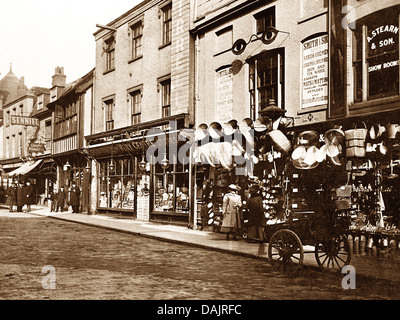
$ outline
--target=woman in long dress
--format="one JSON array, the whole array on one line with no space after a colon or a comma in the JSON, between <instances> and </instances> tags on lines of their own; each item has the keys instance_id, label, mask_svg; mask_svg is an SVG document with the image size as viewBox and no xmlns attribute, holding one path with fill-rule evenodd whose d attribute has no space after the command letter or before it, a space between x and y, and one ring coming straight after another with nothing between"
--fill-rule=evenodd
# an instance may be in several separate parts
<instances>
[{"instance_id":1,"label":"woman in long dress","mask_svg":"<svg viewBox=\"0 0 400 320\"><path fill-rule=\"evenodd\" d=\"M236 236L237 229L241 229L241 223L239 209L242 206L240 194L237 194L238 190L236 185L231 184L229 187L230 192L225 195L223 199L223 218L222 222L221 231L226 233L226 238L229 242L230 238L230 235L232 235L233 240L238 240Z\"/></svg>"}]
</instances>

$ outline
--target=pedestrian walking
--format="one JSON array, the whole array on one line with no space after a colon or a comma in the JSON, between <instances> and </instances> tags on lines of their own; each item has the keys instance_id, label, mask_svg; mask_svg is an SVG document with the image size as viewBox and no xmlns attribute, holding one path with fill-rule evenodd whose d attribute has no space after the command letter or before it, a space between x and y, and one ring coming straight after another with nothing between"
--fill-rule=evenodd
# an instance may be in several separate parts
<instances>
[{"instance_id":1,"label":"pedestrian walking","mask_svg":"<svg viewBox=\"0 0 400 320\"><path fill-rule=\"evenodd\" d=\"M262 242L264 239L264 222L265 218L264 214L263 201L261 196L259 192L259 185L252 185L250 188L250 197L247 201L246 207L246 211L248 220L248 227L247 231L248 237L248 242Z\"/></svg>"},{"instance_id":2,"label":"pedestrian walking","mask_svg":"<svg viewBox=\"0 0 400 320\"><path fill-rule=\"evenodd\" d=\"M75 213L79 213L80 197L80 188L76 186L76 184L74 180L70 191L70 204L72 207L72 212Z\"/></svg>"},{"instance_id":3,"label":"pedestrian walking","mask_svg":"<svg viewBox=\"0 0 400 320\"><path fill-rule=\"evenodd\" d=\"M25 187L26 199L27 211L30 212L31 210L31 205L36 203L35 202L33 191L33 187L30 182L29 179L26 183Z\"/></svg>"},{"instance_id":4,"label":"pedestrian walking","mask_svg":"<svg viewBox=\"0 0 400 320\"><path fill-rule=\"evenodd\" d=\"M241 221L239 213L239 208L241 208L241 198L238 192L238 187L232 183L229 187L229 193L226 194L223 199L223 217L221 231L226 233L226 239L230 241L230 235L232 235L233 240L238 240L236 236L237 230L241 228Z\"/></svg>"},{"instance_id":5,"label":"pedestrian walking","mask_svg":"<svg viewBox=\"0 0 400 320\"><path fill-rule=\"evenodd\" d=\"M17 212L22 212L23 207L26 203L26 191L23 183L21 182L20 182L17 188L17 196L16 198Z\"/></svg>"},{"instance_id":6,"label":"pedestrian walking","mask_svg":"<svg viewBox=\"0 0 400 320\"><path fill-rule=\"evenodd\" d=\"M51 192L51 212L56 212L57 210L58 203L57 199L58 197L58 193L57 189L53 189L55 190Z\"/></svg>"},{"instance_id":7,"label":"pedestrian walking","mask_svg":"<svg viewBox=\"0 0 400 320\"><path fill-rule=\"evenodd\" d=\"M64 211L65 201L67 197L67 193L63 186L61 186L60 189L57 194L57 200L56 212L58 212L60 207L61 210L59 211L63 212Z\"/></svg>"},{"instance_id":8,"label":"pedestrian walking","mask_svg":"<svg viewBox=\"0 0 400 320\"><path fill-rule=\"evenodd\" d=\"M16 211L17 199L17 186L16 184L12 184L8 189L9 207L9 211L12 212Z\"/></svg>"}]
</instances>

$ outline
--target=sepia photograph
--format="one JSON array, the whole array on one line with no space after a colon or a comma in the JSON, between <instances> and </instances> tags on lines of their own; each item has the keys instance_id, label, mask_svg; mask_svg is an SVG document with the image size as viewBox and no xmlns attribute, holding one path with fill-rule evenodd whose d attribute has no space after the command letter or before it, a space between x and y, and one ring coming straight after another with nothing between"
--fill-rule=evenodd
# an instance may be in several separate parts
<instances>
[{"instance_id":1,"label":"sepia photograph","mask_svg":"<svg viewBox=\"0 0 400 320\"><path fill-rule=\"evenodd\" d=\"M400 299L400 0L140 0L96 1L2 0L0 6L0 266L0 300L5 304L17 301L105 301L123 302L129 311L140 310L146 318L251 318L262 315L266 308L287 308L290 314L305 301L395 301Z\"/></svg>"}]
</instances>

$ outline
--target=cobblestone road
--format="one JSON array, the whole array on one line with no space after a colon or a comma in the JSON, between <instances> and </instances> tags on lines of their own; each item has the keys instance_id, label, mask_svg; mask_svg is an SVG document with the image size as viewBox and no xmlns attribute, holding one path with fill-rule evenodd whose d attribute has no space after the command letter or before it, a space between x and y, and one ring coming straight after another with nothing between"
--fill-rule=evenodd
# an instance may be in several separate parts
<instances>
[{"instance_id":1,"label":"cobblestone road","mask_svg":"<svg viewBox=\"0 0 400 320\"><path fill-rule=\"evenodd\" d=\"M374 281L357 277L356 290L344 290L341 286L342 275L306 269L297 278L291 278L274 271L265 261L160 241L53 219L22 214L10 214L0 209L0 300L11 300L81 299L90 300L98 299L137 300L190 300L194 299L211 300L310 299L400 299L400 288L395 284ZM54 267L56 283L56 289L43 289L43 280L49 273L42 273L42 268L49 265Z\"/></svg>"}]
</instances>

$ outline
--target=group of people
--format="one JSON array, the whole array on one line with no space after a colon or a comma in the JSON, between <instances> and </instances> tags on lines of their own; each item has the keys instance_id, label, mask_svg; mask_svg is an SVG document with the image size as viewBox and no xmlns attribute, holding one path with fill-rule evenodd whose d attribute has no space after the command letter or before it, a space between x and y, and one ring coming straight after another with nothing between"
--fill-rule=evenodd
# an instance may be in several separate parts
<instances>
[{"instance_id":1,"label":"group of people","mask_svg":"<svg viewBox=\"0 0 400 320\"><path fill-rule=\"evenodd\" d=\"M237 240L237 231L242 228L242 220L241 211L244 210L248 223L247 224L247 241L252 242L261 242L264 240L263 227L265 217L264 214L263 201L260 192L260 188L258 184L255 184L250 187L248 200L247 198L244 209L243 207L242 199L239 193L239 189L236 185L232 184L229 187L229 192L223 196L223 200L222 211L223 215L222 220L221 232L226 233L226 238L229 242L231 235L233 240Z\"/></svg>"},{"instance_id":2,"label":"group of people","mask_svg":"<svg viewBox=\"0 0 400 320\"><path fill-rule=\"evenodd\" d=\"M25 182L20 182L16 181L7 188L6 193L7 202L9 207L9 212L23 212L24 210L28 212L31 211L31 205L36 203L33 188L29 180Z\"/></svg>"},{"instance_id":3,"label":"group of people","mask_svg":"<svg viewBox=\"0 0 400 320\"><path fill-rule=\"evenodd\" d=\"M79 213L80 209L80 197L81 191L79 187L77 186L75 182L73 182L69 192L62 185L59 190L55 190L50 193L51 208L50 212L57 212L60 210L62 213L67 205L72 207L72 213Z\"/></svg>"}]
</instances>

